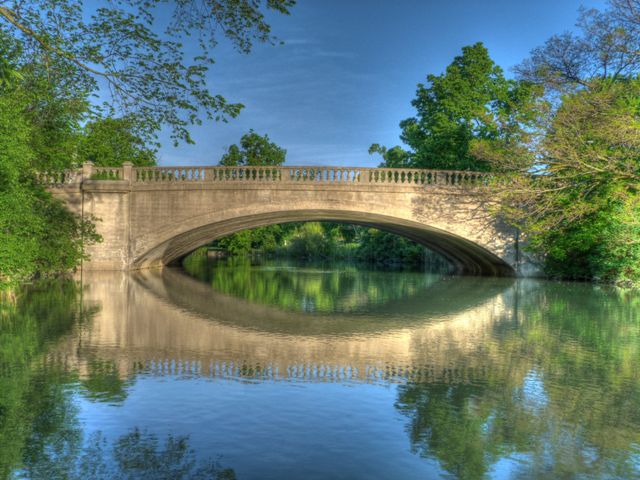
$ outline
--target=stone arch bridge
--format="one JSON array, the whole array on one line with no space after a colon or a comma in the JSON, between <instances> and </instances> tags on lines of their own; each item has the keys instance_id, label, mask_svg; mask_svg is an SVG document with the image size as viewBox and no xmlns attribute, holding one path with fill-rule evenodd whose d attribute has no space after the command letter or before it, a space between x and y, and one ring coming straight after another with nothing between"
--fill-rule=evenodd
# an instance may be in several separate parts
<instances>
[{"instance_id":1,"label":"stone arch bridge","mask_svg":"<svg viewBox=\"0 0 640 480\"><path fill-rule=\"evenodd\" d=\"M525 273L527 266L519 251L517 231L495 220L491 213L491 191L486 173L399 169L328 167L133 167L130 163L118 168L96 167L89 163L80 170L53 175L41 174L40 180L73 211L85 218L94 218L104 241L89 248L90 260L82 267L93 270L133 270L170 264L202 245L244 229L295 221L334 221L372 226L408 237L445 256L459 274L506 276Z\"/></svg>"}]
</instances>

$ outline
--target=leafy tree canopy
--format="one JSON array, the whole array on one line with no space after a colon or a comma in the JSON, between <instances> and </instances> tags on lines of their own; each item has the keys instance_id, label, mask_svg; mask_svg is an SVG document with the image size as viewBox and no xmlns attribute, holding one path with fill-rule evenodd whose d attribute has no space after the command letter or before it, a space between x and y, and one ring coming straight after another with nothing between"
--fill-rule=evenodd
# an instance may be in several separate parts
<instances>
[{"instance_id":1,"label":"leafy tree canopy","mask_svg":"<svg viewBox=\"0 0 640 480\"><path fill-rule=\"evenodd\" d=\"M0 179L0 285L27 279L37 274L45 275L72 269L83 257L83 241L88 244L98 239L91 224L77 218L40 186L35 183L31 174L34 152L29 143L32 133L32 127L22 114L20 100L7 96L0 96Z\"/></svg>"},{"instance_id":2,"label":"leafy tree canopy","mask_svg":"<svg viewBox=\"0 0 640 480\"><path fill-rule=\"evenodd\" d=\"M533 50L530 56L515 69L520 78L543 85L550 90L563 93L576 89L588 87L592 80L606 80L610 83L637 75L640 70L640 0L609 0L610 8L604 11L593 9L581 9L577 25L579 29L578 33L568 32L555 35L548 39L545 44Z\"/></svg>"},{"instance_id":3,"label":"leafy tree canopy","mask_svg":"<svg viewBox=\"0 0 640 480\"><path fill-rule=\"evenodd\" d=\"M383 160L379 166L381 167L394 168L411 167L411 155L399 145L389 148L376 144L372 144L367 152L371 154L377 153L381 155Z\"/></svg>"},{"instance_id":4,"label":"leafy tree canopy","mask_svg":"<svg viewBox=\"0 0 640 480\"><path fill-rule=\"evenodd\" d=\"M509 165L512 170L505 188L501 189L502 201L501 214L524 231L531 248L544 258L547 272L558 277L600 280L619 283L632 283L640 281L640 125L640 9L640 0L611 0L607 11L582 10L579 19L580 32L552 36L543 46L533 50L532 55L517 68L522 79L533 82L546 89L551 107L539 121L539 140L529 145L529 156L535 166L525 170ZM474 154L491 162L492 153L476 148ZM504 156L518 157L517 151L506 147Z\"/></svg>"},{"instance_id":5,"label":"leafy tree canopy","mask_svg":"<svg viewBox=\"0 0 640 480\"><path fill-rule=\"evenodd\" d=\"M487 171L498 167L487 161L472 154L471 149L474 142L491 142L493 150L500 144L527 144L531 139L530 127L537 117L540 107L541 89L528 82L506 79L501 68L495 64L482 42L462 48L462 55L456 57L442 75L427 75L427 84L419 84L412 104L416 109L416 115L401 122L401 140L411 149L405 153L399 146L388 150L373 144L369 153L377 152L383 155L385 166L409 166L424 168Z\"/></svg>"},{"instance_id":6,"label":"leafy tree canopy","mask_svg":"<svg viewBox=\"0 0 640 480\"><path fill-rule=\"evenodd\" d=\"M539 163L533 174L523 175L519 172L510 177L509 186L502 191L503 201L502 213L527 234L533 248L544 256L548 272L554 275L583 279L598 279L613 282L632 282L640 279L640 105L640 80L632 80L610 84L605 80L598 82L592 81L588 89L582 89L562 97L562 103L552 117L546 135L534 150Z\"/></svg>"},{"instance_id":7,"label":"leafy tree canopy","mask_svg":"<svg viewBox=\"0 0 640 480\"><path fill-rule=\"evenodd\" d=\"M257 166L262 165L277 166L281 165L285 162L286 150L280 147L269 139L268 135L261 136L252 130L250 132L242 136L240 140L240 145L231 145L220 161L220 165L229 166Z\"/></svg>"},{"instance_id":8,"label":"leafy tree canopy","mask_svg":"<svg viewBox=\"0 0 640 480\"><path fill-rule=\"evenodd\" d=\"M119 166L126 160L137 166L150 166L156 164L156 151L148 146L143 137L144 135L137 132L137 124L134 118L124 118L108 118L98 119L87 124L84 129L84 134L79 147L79 153L83 161L90 161L97 165L112 166Z\"/></svg>"},{"instance_id":9,"label":"leafy tree canopy","mask_svg":"<svg viewBox=\"0 0 640 480\"><path fill-rule=\"evenodd\" d=\"M0 37L11 40L2 55L18 65L48 73L45 77L34 74L34 80L46 78L59 96L72 92L72 98L86 99L87 95L99 92L105 99L98 112L110 116L135 116L154 133L164 126L170 129L173 140L191 142L188 126L201 124L202 119L224 120L239 115L242 104L230 103L222 96L209 91L205 79L208 68L213 62L212 49L222 37L226 39L240 52L249 53L254 42L275 42L265 15L268 10L287 15L296 0L190 0L186 1L136 0L100 1L89 6L78 0L14 0L0 5ZM191 55L185 45L194 36L199 48Z\"/></svg>"}]
</instances>

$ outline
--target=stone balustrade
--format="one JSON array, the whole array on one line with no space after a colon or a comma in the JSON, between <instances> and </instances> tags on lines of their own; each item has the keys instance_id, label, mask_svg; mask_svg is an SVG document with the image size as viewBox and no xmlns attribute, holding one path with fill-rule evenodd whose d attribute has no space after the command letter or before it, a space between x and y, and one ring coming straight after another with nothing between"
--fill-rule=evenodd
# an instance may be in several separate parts
<instances>
[{"instance_id":1,"label":"stone balustrade","mask_svg":"<svg viewBox=\"0 0 640 480\"><path fill-rule=\"evenodd\" d=\"M39 184L50 186L60 186L76 184L80 182L82 178L82 172L79 170L68 170L60 172L40 172L36 174L36 179Z\"/></svg>"},{"instance_id":2,"label":"stone balustrade","mask_svg":"<svg viewBox=\"0 0 640 480\"><path fill-rule=\"evenodd\" d=\"M93 166L90 172L89 178L93 180L124 180L124 167L97 167Z\"/></svg>"},{"instance_id":3,"label":"stone balustrade","mask_svg":"<svg viewBox=\"0 0 640 480\"><path fill-rule=\"evenodd\" d=\"M426 185L455 186L481 186L489 184L490 174L481 172L398 168L327 167L279 166L253 166L231 167L222 166L208 167L133 167L129 162L121 167L98 167L86 162L81 170L67 171L54 174L38 174L38 181L49 186L78 183L85 179L94 180L125 181L135 184L182 183L192 182L213 184L218 183L307 183L337 185L349 185L362 184L419 186Z\"/></svg>"}]
</instances>

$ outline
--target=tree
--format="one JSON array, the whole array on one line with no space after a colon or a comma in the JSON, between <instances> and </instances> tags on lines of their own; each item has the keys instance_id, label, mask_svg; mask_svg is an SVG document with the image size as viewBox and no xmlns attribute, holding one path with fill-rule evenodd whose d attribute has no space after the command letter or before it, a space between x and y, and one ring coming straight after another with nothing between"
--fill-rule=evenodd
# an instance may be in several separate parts
<instances>
[{"instance_id":1,"label":"tree","mask_svg":"<svg viewBox=\"0 0 640 480\"><path fill-rule=\"evenodd\" d=\"M83 161L90 161L97 165L112 166L118 166L127 160L137 166L153 166L156 162L156 150L149 147L144 139L144 133L140 133L140 126L136 123L135 118L128 117L120 118L110 118L96 119L85 126L79 147L79 154Z\"/></svg>"},{"instance_id":2,"label":"tree","mask_svg":"<svg viewBox=\"0 0 640 480\"><path fill-rule=\"evenodd\" d=\"M262 165L275 166L281 165L285 162L286 150L282 148L270 141L268 135L262 136L251 130L240 138L240 145L231 145L223 156L219 163L224 166L258 166Z\"/></svg>"},{"instance_id":3,"label":"tree","mask_svg":"<svg viewBox=\"0 0 640 480\"><path fill-rule=\"evenodd\" d=\"M404 237L391 233L372 228L365 228L360 237L356 256L358 260L379 265L423 265L428 252L425 247L410 240Z\"/></svg>"},{"instance_id":4,"label":"tree","mask_svg":"<svg viewBox=\"0 0 640 480\"><path fill-rule=\"evenodd\" d=\"M552 36L544 45L533 50L530 56L515 69L521 78L542 85L555 92L565 93L582 88L589 88L590 81L599 80L606 80L610 83L634 76L640 71L640 0L610 0L610 9L603 11L595 9L581 9L578 21L579 33L566 32L562 34Z\"/></svg>"},{"instance_id":5,"label":"tree","mask_svg":"<svg viewBox=\"0 0 640 480\"><path fill-rule=\"evenodd\" d=\"M121 0L117 2L104 1L89 8L77 0L37 0L26 2L16 0L0 6L1 33L15 41L19 65L32 65L47 71L52 64L63 74L61 78L48 77L52 84L91 94L101 92L107 99L99 110L114 116L135 116L154 133L164 126L170 129L173 140L191 142L188 126L202 123L202 118L224 120L237 116L243 106L238 103L229 103L223 96L209 92L205 78L208 67L213 61L211 50L217 44L219 31L239 52L248 53L254 42L275 42L265 18L267 10L287 14L296 0L195 0L168 2L160 0ZM187 40L196 36L198 46L192 58L187 58ZM172 14L165 19L168 8L173 8Z\"/></svg>"},{"instance_id":6,"label":"tree","mask_svg":"<svg viewBox=\"0 0 640 480\"><path fill-rule=\"evenodd\" d=\"M398 147L388 150L373 144L369 153L377 152L382 154L386 164L424 168L485 171L499 167L486 160L473 155L471 151L474 141L489 142L493 150L504 144L528 144L531 140L530 128L539 114L541 89L528 82L505 79L501 68L495 64L481 42L462 48L462 55L455 57L443 75L427 75L428 84L418 84L416 98L411 102L417 111L416 115L401 122L401 140L411 148L408 154Z\"/></svg>"},{"instance_id":7,"label":"tree","mask_svg":"<svg viewBox=\"0 0 640 480\"><path fill-rule=\"evenodd\" d=\"M606 79L589 82L587 87L563 96L561 104L550 120L550 124L545 136L536 149L537 168L528 175L517 174L510 177L507 187L502 192L503 201L502 214L525 232L532 247L545 258L547 271L554 276L584 279L598 279L611 282L627 282L640 280L640 144L640 80L628 80L611 84Z\"/></svg>"},{"instance_id":8,"label":"tree","mask_svg":"<svg viewBox=\"0 0 640 480\"><path fill-rule=\"evenodd\" d=\"M98 239L91 224L81 220L64 208L61 202L55 199L34 181L31 164L35 155L29 144L31 129L29 123L21 113L21 104L10 96L0 96L0 191L0 285L25 280L37 274L47 275L73 268L83 257L83 243L87 245Z\"/></svg>"},{"instance_id":9,"label":"tree","mask_svg":"<svg viewBox=\"0 0 640 480\"><path fill-rule=\"evenodd\" d=\"M383 160L379 166L382 168L396 168L411 167L411 154L398 145L388 149L389 148L376 144L372 144L367 152L370 154L379 153Z\"/></svg>"},{"instance_id":10,"label":"tree","mask_svg":"<svg viewBox=\"0 0 640 480\"><path fill-rule=\"evenodd\" d=\"M513 168L500 192L502 199L501 215L524 231L530 247L544 259L547 272L553 276L631 284L640 280L640 115L640 81L637 76L640 71L640 3L636 0L611 0L609 10L581 10L578 24L580 32L553 36L517 68L520 78L545 87L551 107L538 127L542 135L530 147L529 158L533 159L532 168L523 169ZM491 154L479 148L473 153L490 161Z\"/></svg>"}]
</instances>

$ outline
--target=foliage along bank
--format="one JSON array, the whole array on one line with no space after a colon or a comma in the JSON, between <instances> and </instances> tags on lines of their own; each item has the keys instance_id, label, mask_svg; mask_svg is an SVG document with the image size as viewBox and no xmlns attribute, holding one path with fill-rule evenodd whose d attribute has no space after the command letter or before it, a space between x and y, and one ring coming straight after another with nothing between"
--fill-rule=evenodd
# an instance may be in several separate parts
<instances>
[{"instance_id":1,"label":"foliage along bank","mask_svg":"<svg viewBox=\"0 0 640 480\"><path fill-rule=\"evenodd\" d=\"M577 32L555 35L516 68L516 79L507 79L481 43L465 47L441 75L428 75L426 84L419 84L413 104L417 115L400 122L402 146L386 147L373 143L369 152L382 155L382 166L492 171L497 175L491 192L501 203L495 214L520 229L528 243L528 248L543 259L546 272L550 277L628 284L640 283L640 0L609 0L607 10L581 9Z\"/></svg>"},{"instance_id":2,"label":"foliage along bank","mask_svg":"<svg viewBox=\"0 0 640 480\"><path fill-rule=\"evenodd\" d=\"M240 3L230 0L171 2L125 0L121 2L99 2L88 7L72 0L23 2L15 0L0 4L0 287L71 270L84 259L84 246L99 239L92 222L85 222L70 213L35 181L36 172L59 172L90 160L97 165L117 166L128 160L138 166L155 165L158 144L157 133L164 128L175 142L192 142L188 128L201 124L203 118L223 121L238 115L243 106L209 90L205 81L215 44L224 37L241 53L249 53L255 43L277 43L266 20L267 13L288 14L296 0L270 0ZM184 39L193 35L199 36L199 52L187 52Z\"/></svg>"},{"instance_id":3,"label":"foliage along bank","mask_svg":"<svg viewBox=\"0 0 640 480\"><path fill-rule=\"evenodd\" d=\"M317 262L336 260L361 263L379 267L395 268L399 267L408 268L426 267L430 270L442 272L450 271L450 267L446 260L422 246L401 236L367 227L329 222L297 222L242 231L214 242L212 248L230 256L242 256L259 255L270 258L292 259L304 262L310 261Z\"/></svg>"}]
</instances>

